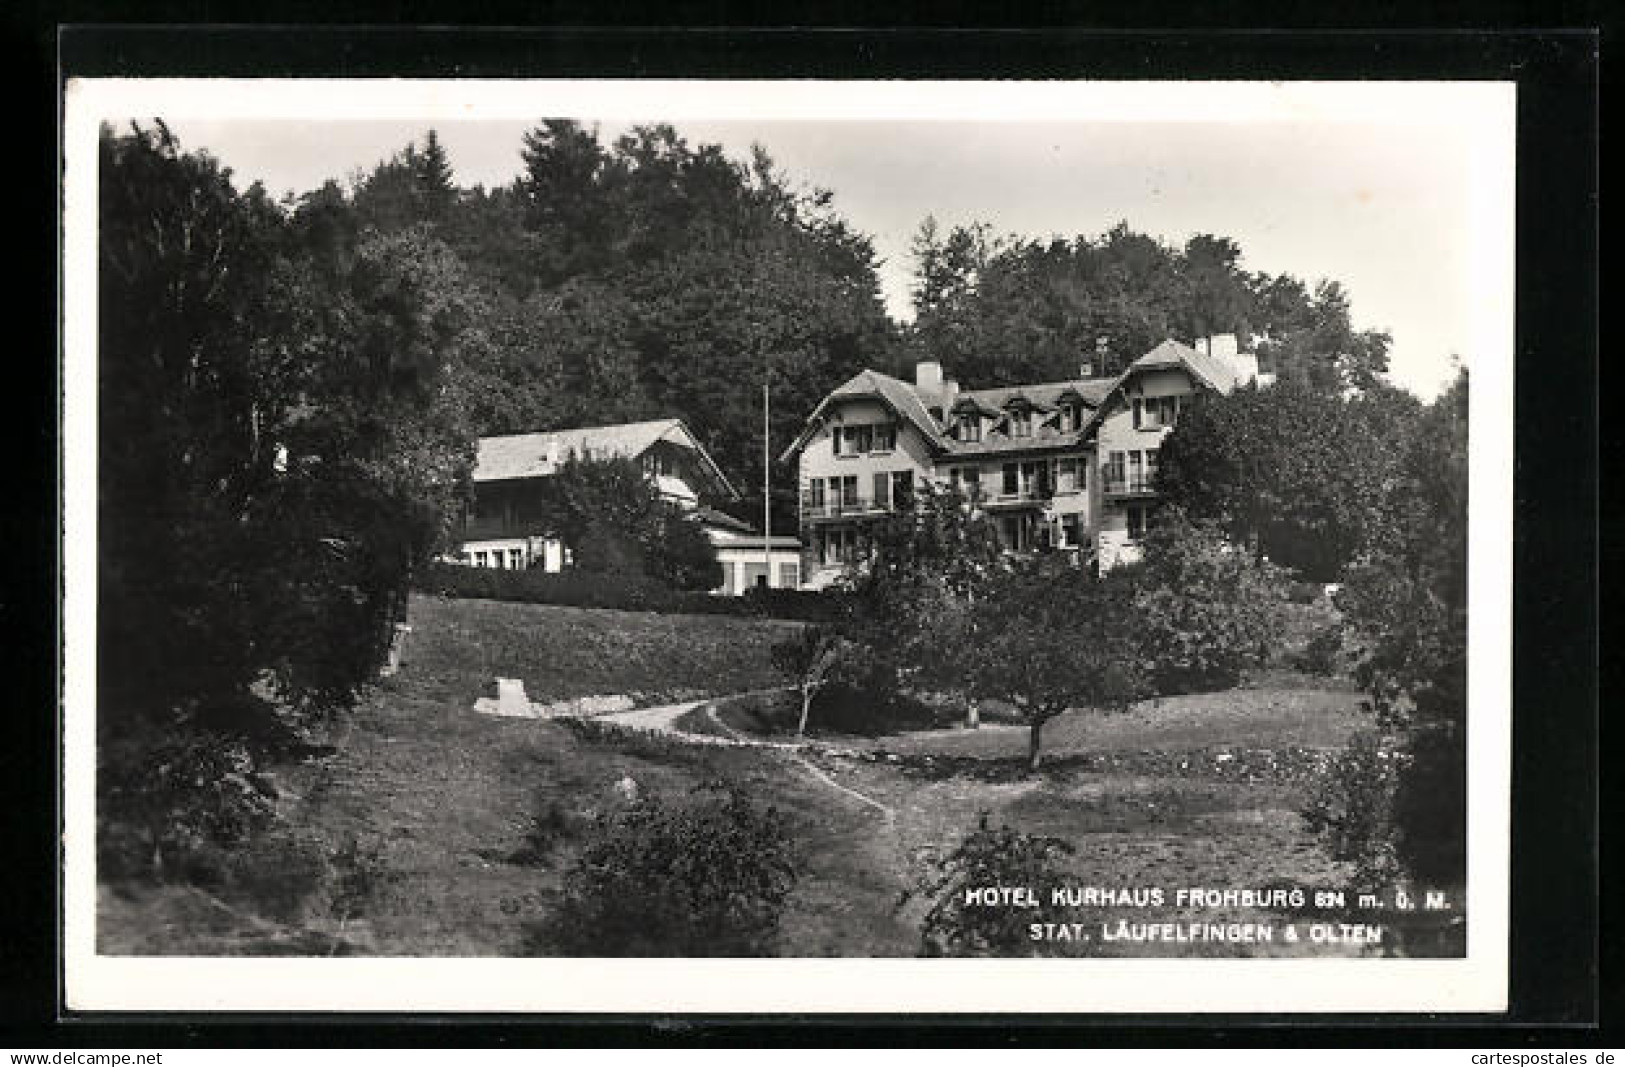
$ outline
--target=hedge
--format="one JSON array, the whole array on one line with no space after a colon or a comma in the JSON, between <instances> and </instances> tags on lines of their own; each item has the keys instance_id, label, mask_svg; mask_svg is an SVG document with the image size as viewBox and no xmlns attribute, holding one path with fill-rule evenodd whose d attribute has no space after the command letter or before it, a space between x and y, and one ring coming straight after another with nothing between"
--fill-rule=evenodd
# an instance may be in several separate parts
<instances>
[{"instance_id":1,"label":"hedge","mask_svg":"<svg viewBox=\"0 0 1625 1067\"><path fill-rule=\"evenodd\" d=\"M436 563L417 574L414 584L420 592L460 599L482 599L579 607L674 613L772 617L813 622L831 622L843 609L843 598L837 593L787 589L753 589L738 597L673 589L646 577L612 573L591 573L575 569L551 574L539 569L511 570Z\"/></svg>"}]
</instances>

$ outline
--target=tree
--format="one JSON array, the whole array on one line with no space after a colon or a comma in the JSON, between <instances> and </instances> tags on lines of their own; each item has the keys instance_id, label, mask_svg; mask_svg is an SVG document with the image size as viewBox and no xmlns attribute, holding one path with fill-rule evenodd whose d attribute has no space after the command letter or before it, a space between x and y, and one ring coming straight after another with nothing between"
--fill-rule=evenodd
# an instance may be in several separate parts
<instances>
[{"instance_id":1,"label":"tree","mask_svg":"<svg viewBox=\"0 0 1625 1067\"><path fill-rule=\"evenodd\" d=\"M1048 721L1072 708L1124 709L1147 692L1137 656L1133 584L1115 570L1097 578L1060 557L1048 556L1017 566L991 582L987 597L976 606L981 623L975 648L964 650L973 660L973 681L979 695L1008 700L1029 725L1029 767L1036 772L1042 763L1042 729Z\"/></svg>"},{"instance_id":2,"label":"tree","mask_svg":"<svg viewBox=\"0 0 1625 1067\"><path fill-rule=\"evenodd\" d=\"M976 726L978 715L970 652L976 646L979 623L978 606L988 584L1004 565L996 532L984 512L956 492L925 483L915 490L908 504L869 527L870 557L843 578L853 606L843 625L847 637L869 651L869 658L895 687L908 686L961 698L966 704L968 725Z\"/></svg>"},{"instance_id":3,"label":"tree","mask_svg":"<svg viewBox=\"0 0 1625 1067\"><path fill-rule=\"evenodd\" d=\"M1236 542L1310 580L1335 582L1349 562L1381 535L1388 495L1399 457L1391 439L1379 434L1363 407L1300 382L1282 382L1270 387L1243 386L1226 395L1202 393L1161 445L1157 475L1159 492L1195 519L1217 519Z\"/></svg>"},{"instance_id":4,"label":"tree","mask_svg":"<svg viewBox=\"0 0 1625 1067\"><path fill-rule=\"evenodd\" d=\"M1233 545L1216 525L1192 523L1176 506L1164 508L1146 536L1144 563L1124 569L1123 579L1135 584L1134 603L1138 653L1149 680L1159 694L1204 691L1236 685L1245 669L1261 662L1267 650L1280 640L1286 589L1279 571Z\"/></svg>"},{"instance_id":5,"label":"tree","mask_svg":"<svg viewBox=\"0 0 1625 1067\"><path fill-rule=\"evenodd\" d=\"M793 637L772 646L770 653L774 666L795 680L801 700L796 736L804 736L811 708L818 694L831 682L837 680L860 653L860 648L833 630L815 625L809 625L800 629Z\"/></svg>"},{"instance_id":6,"label":"tree","mask_svg":"<svg viewBox=\"0 0 1625 1067\"><path fill-rule=\"evenodd\" d=\"M962 384L972 387L1069 378L1078 374L1080 359L1104 344L1106 360L1094 373L1109 376L1168 337L1185 340L1231 332L1256 347L1264 367L1323 392L1372 389L1387 364L1388 335L1352 328L1348 295L1337 282L1321 282L1312 289L1293 277L1249 273L1242 269L1240 245L1225 236L1196 234L1181 248L1169 246L1122 223L1101 236L1041 241L992 235L984 224L956 227L946 233L928 217L915 236L914 322L909 335L918 354L945 361Z\"/></svg>"},{"instance_id":7,"label":"tree","mask_svg":"<svg viewBox=\"0 0 1625 1067\"><path fill-rule=\"evenodd\" d=\"M337 187L320 190L287 217L256 186L239 194L226 171L207 155L185 153L162 124L101 137L99 315L100 483L98 648L103 836L134 811L167 810L224 846L255 819L248 788L254 760L288 742L288 715L321 715L347 706L374 676L401 613L411 572L438 548L466 482L473 451L447 370L471 322L454 256L419 230L362 233ZM264 700L266 682L285 707Z\"/></svg>"},{"instance_id":8,"label":"tree","mask_svg":"<svg viewBox=\"0 0 1625 1067\"><path fill-rule=\"evenodd\" d=\"M1467 596L1468 380L1464 370L1455 383L1426 410L1416 427L1401 469L1402 479L1395 493L1396 530L1380 551L1354 569L1336 599L1358 648L1355 677L1369 696L1378 735L1399 757L1393 784L1390 846L1411 875L1436 881L1457 880L1465 875L1465 742L1467 707Z\"/></svg>"},{"instance_id":9,"label":"tree","mask_svg":"<svg viewBox=\"0 0 1625 1067\"><path fill-rule=\"evenodd\" d=\"M588 569L637 573L677 589L707 591L722 585L722 573L714 551L700 526L679 506L663 498L636 461L623 458L588 459L570 455L542 484L543 506L552 529L571 550L579 566Z\"/></svg>"}]
</instances>

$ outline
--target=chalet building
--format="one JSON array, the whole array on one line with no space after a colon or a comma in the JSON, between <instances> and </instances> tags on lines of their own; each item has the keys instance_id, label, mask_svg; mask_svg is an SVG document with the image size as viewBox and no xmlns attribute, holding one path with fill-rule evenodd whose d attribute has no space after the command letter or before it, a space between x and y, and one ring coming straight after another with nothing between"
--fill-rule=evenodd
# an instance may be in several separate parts
<instances>
[{"instance_id":1,"label":"chalet building","mask_svg":"<svg viewBox=\"0 0 1625 1067\"><path fill-rule=\"evenodd\" d=\"M691 431L677 418L637 423L480 438L474 475L474 503L465 515L455 558L466 565L514 569L537 567L556 574L570 564L570 552L552 528L541 486L568 458L637 460L664 498L685 509L702 525L724 568L725 581L716 593L738 593L756 584L797 586L800 579L800 545L794 537L773 537L765 545L763 535L733 517L702 504L702 499L737 499L738 494Z\"/></svg>"},{"instance_id":2,"label":"chalet building","mask_svg":"<svg viewBox=\"0 0 1625 1067\"><path fill-rule=\"evenodd\" d=\"M839 386L820 403L782 459L797 458L804 582L813 588L826 585L866 549L865 526L908 502L914 488L927 482L957 489L991 516L1003 546L1012 553L1050 547L1106 567L1135 558L1156 498L1155 476L1159 444L1198 389L1226 393L1242 382L1259 379L1256 357L1238 352L1233 334L1199 340L1195 348L1167 340L1114 376L1096 376L1088 362L1072 380L962 391L936 361L918 363L913 383L867 369Z\"/></svg>"}]
</instances>

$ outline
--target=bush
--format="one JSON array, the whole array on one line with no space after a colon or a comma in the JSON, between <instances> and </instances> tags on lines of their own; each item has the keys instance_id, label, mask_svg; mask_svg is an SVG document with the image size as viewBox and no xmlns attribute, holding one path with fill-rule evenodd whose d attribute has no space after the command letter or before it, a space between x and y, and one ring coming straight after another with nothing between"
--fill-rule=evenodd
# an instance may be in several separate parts
<instances>
[{"instance_id":1,"label":"bush","mask_svg":"<svg viewBox=\"0 0 1625 1067\"><path fill-rule=\"evenodd\" d=\"M144 736L128 736L99 745L97 850L100 878L108 879L182 876L205 884L223 877L224 854L267 826L274 816L273 789L259 774L252 753L242 741L186 730L177 737L158 741Z\"/></svg>"},{"instance_id":2,"label":"bush","mask_svg":"<svg viewBox=\"0 0 1625 1067\"><path fill-rule=\"evenodd\" d=\"M254 911L283 924L300 924L313 912L313 900L326 888L330 877L329 854L321 841L311 835L279 830L265 833L237 851L230 860L231 887L235 895L252 902Z\"/></svg>"},{"instance_id":3,"label":"bush","mask_svg":"<svg viewBox=\"0 0 1625 1067\"><path fill-rule=\"evenodd\" d=\"M1437 885L1458 883L1464 879L1466 867L1466 760L1464 732L1442 724L1413 730L1408 741L1408 758L1394 798L1395 821L1400 830L1396 846L1402 863L1416 879Z\"/></svg>"},{"instance_id":4,"label":"bush","mask_svg":"<svg viewBox=\"0 0 1625 1067\"><path fill-rule=\"evenodd\" d=\"M1343 628L1339 623L1315 629L1301 653L1296 656L1296 666L1307 673L1330 677L1340 672L1343 666Z\"/></svg>"},{"instance_id":5,"label":"bush","mask_svg":"<svg viewBox=\"0 0 1625 1067\"><path fill-rule=\"evenodd\" d=\"M568 809L555 798L541 801L532 817L521 844L509 857L509 862L529 866L539 866L545 864L561 843L579 837L582 831L581 817Z\"/></svg>"},{"instance_id":6,"label":"bush","mask_svg":"<svg viewBox=\"0 0 1625 1067\"><path fill-rule=\"evenodd\" d=\"M454 598L472 598L578 607L658 612L772 617L820 622L836 617L843 610L839 594L785 589L753 590L740 597L676 590L644 575L612 572L593 573L577 568L552 574L538 569L508 570L438 563L424 569L416 578L417 587L424 592Z\"/></svg>"},{"instance_id":7,"label":"bush","mask_svg":"<svg viewBox=\"0 0 1625 1067\"><path fill-rule=\"evenodd\" d=\"M773 953L783 907L796 883L797 871L787 820L774 807L759 808L734 787L715 782L698 788L685 803L669 804L651 794L600 817L592 840L565 879L562 898L552 916L532 930L527 946L533 954L604 956L759 956Z\"/></svg>"},{"instance_id":8,"label":"bush","mask_svg":"<svg viewBox=\"0 0 1625 1067\"><path fill-rule=\"evenodd\" d=\"M1135 604L1137 616L1136 631L1152 683L1160 694L1206 691L1234 687L1246 669L1262 662L1269 648L1279 642L1283 626L1284 581L1278 571L1232 545L1214 526L1193 524L1172 509L1159 522L1148 539L1146 559L1135 576L1139 589Z\"/></svg>"},{"instance_id":9,"label":"bush","mask_svg":"<svg viewBox=\"0 0 1625 1067\"><path fill-rule=\"evenodd\" d=\"M1322 835L1332 858L1355 864L1355 886L1364 891L1384 889L1393 884L1399 875L1395 828L1395 806L1404 757L1389 739L1374 731L1363 730L1354 734L1347 745L1317 778L1302 813L1310 831Z\"/></svg>"},{"instance_id":10,"label":"bush","mask_svg":"<svg viewBox=\"0 0 1625 1067\"><path fill-rule=\"evenodd\" d=\"M1069 883L1064 859L1075 851L1065 840L1022 833L1005 826L990 827L988 813L982 812L976 829L947 857L937 862L916 891L934 902L921 924L921 956L945 956L1038 954L1038 943L1027 937L1029 923L1066 921L1063 908L1050 904L1050 890ZM966 891L989 887L1029 887L1037 894L1037 908L971 903Z\"/></svg>"}]
</instances>

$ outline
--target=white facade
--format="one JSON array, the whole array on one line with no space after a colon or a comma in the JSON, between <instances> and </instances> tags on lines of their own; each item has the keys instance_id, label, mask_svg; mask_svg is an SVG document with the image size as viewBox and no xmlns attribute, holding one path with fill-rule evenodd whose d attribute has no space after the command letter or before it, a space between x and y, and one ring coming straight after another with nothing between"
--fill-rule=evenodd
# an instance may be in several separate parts
<instances>
[{"instance_id":1,"label":"white facade","mask_svg":"<svg viewBox=\"0 0 1625 1067\"><path fill-rule=\"evenodd\" d=\"M1256 356L1240 352L1233 334L1203 339L1195 349L1168 340L1138 359L1117 377L965 391L943 378L940 363L921 363L912 383L867 370L841 386L821 404L791 451L797 455L805 560L803 582L817 588L864 552L864 527L897 506L899 484L952 486L985 509L1010 552L1046 547L1072 552L1105 568L1140 558L1140 544L1157 502L1155 484L1161 443L1199 390L1227 393L1239 383L1259 380Z\"/></svg>"}]
</instances>

